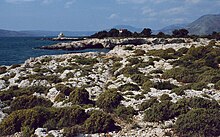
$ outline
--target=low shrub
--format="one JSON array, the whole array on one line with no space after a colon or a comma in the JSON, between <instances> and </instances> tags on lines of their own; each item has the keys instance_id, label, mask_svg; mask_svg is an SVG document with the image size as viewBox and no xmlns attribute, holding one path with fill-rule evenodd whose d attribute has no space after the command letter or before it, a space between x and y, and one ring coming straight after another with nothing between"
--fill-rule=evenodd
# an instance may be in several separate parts
<instances>
[{"instance_id":1,"label":"low shrub","mask_svg":"<svg viewBox=\"0 0 220 137\"><path fill-rule=\"evenodd\" d=\"M149 77L145 76L142 74L133 74L131 77L131 78L133 81L134 82L138 84L139 85L143 85L145 81L148 81L149 79Z\"/></svg>"},{"instance_id":2,"label":"low shrub","mask_svg":"<svg viewBox=\"0 0 220 137\"><path fill-rule=\"evenodd\" d=\"M121 101L123 98L123 97L120 93L116 91L107 90L101 94L98 98L96 102L97 106L109 112L110 112L119 105Z\"/></svg>"},{"instance_id":3,"label":"low shrub","mask_svg":"<svg viewBox=\"0 0 220 137\"><path fill-rule=\"evenodd\" d=\"M59 84L55 86L56 89L62 93L67 96L69 96L72 91L74 91L74 89L67 86L63 84Z\"/></svg>"},{"instance_id":4,"label":"low shrub","mask_svg":"<svg viewBox=\"0 0 220 137\"><path fill-rule=\"evenodd\" d=\"M172 96L171 98L168 94L162 94L164 95L160 96L160 101L167 101L172 100Z\"/></svg>"},{"instance_id":5,"label":"low shrub","mask_svg":"<svg viewBox=\"0 0 220 137\"><path fill-rule=\"evenodd\" d=\"M215 83L215 89L220 90L220 79L219 81Z\"/></svg>"},{"instance_id":6,"label":"low shrub","mask_svg":"<svg viewBox=\"0 0 220 137\"><path fill-rule=\"evenodd\" d=\"M114 120L111 117L111 116L101 111L93 111L90 116L85 122L83 126L86 133L105 133L117 130L118 128L115 124Z\"/></svg>"},{"instance_id":7,"label":"low shrub","mask_svg":"<svg viewBox=\"0 0 220 137\"><path fill-rule=\"evenodd\" d=\"M146 52L145 51L140 49L137 49L134 51L136 57L137 56L143 56Z\"/></svg>"},{"instance_id":8,"label":"low shrub","mask_svg":"<svg viewBox=\"0 0 220 137\"><path fill-rule=\"evenodd\" d=\"M161 90L165 90L166 89L171 90L177 87L176 85L172 84L168 81L162 81L164 82L160 82L154 83L154 88Z\"/></svg>"},{"instance_id":9,"label":"low shrub","mask_svg":"<svg viewBox=\"0 0 220 137\"><path fill-rule=\"evenodd\" d=\"M152 122L156 122L168 120L172 118L174 118L173 111L172 113L171 107L173 104L172 102L168 101L162 101L164 102L156 103L151 107L152 108L146 110L144 114L144 120L147 121Z\"/></svg>"},{"instance_id":10,"label":"low shrub","mask_svg":"<svg viewBox=\"0 0 220 137\"><path fill-rule=\"evenodd\" d=\"M137 111L135 111L133 107L129 106L127 107L120 105L122 106L118 106L114 111L116 115L126 121L130 121L131 120L133 116L138 114Z\"/></svg>"},{"instance_id":11,"label":"low shrub","mask_svg":"<svg viewBox=\"0 0 220 137\"><path fill-rule=\"evenodd\" d=\"M47 107L51 107L53 103L49 100L46 99L42 97L39 97L31 95L31 96L24 95L22 96L17 97L11 102L10 109L13 111L21 109L25 109L32 108L38 106Z\"/></svg>"},{"instance_id":12,"label":"low shrub","mask_svg":"<svg viewBox=\"0 0 220 137\"><path fill-rule=\"evenodd\" d=\"M3 66L0 66L0 74L2 74L6 72L7 68Z\"/></svg>"},{"instance_id":13,"label":"low shrub","mask_svg":"<svg viewBox=\"0 0 220 137\"><path fill-rule=\"evenodd\" d=\"M69 100L74 104L80 105L83 104L89 104L93 102L89 99L89 94L87 90L83 88L76 88L75 90L71 92L69 96Z\"/></svg>"},{"instance_id":14,"label":"low shrub","mask_svg":"<svg viewBox=\"0 0 220 137\"><path fill-rule=\"evenodd\" d=\"M98 61L96 58L88 58L81 56L75 56L74 58L76 63L83 65L93 65L99 62Z\"/></svg>"},{"instance_id":15,"label":"low shrub","mask_svg":"<svg viewBox=\"0 0 220 137\"><path fill-rule=\"evenodd\" d=\"M175 94L180 96L185 95L185 92L184 91L191 88L189 87L191 86L189 86L185 85L187 86L182 86L172 89L171 93L175 93Z\"/></svg>"},{"instance_id":16,"label":"low shrub","mask_svg":"<svg viewBox=\"0 0 220 137\"><path fill-rule=\"evenodd\" d=\"M111 71L114 72L118 70L122 65L123 64L118 61L116 61L113 65Z\"/></svg>"},{"instance_id":17,"label":"low shrub","mask_svg":"<svg viewBox=\"0 0 220 137\"><path fill-rule=\"evenodd\" d=\"M64 93L59 93L56 97L54 101L57 102L61 102L65 100L66 98Z\"/></svg>"},{"instance_id":18,"label":"low shrub","mask_svg":"<svg viewBox=\"0 0 220 137\"><path fill-rule=\"evenodd\" d=\"M180 136L186 137L191 136L195 137L198 136L211 137L215 137L220 136L220 116L219 118L220 113L219 109L192 109L186 114L179 116L175 124L174 128L177 134Z\"/></svg>"},{"instance_id":19,"label":"low shrub","mask_svg":"<svg viewBox=\"0 0 220 137\"><path fill-rule=\"evenodd\" d=\"M129 50L129 51L133 50L133 47L131 46L128 46L124 47L124 50Z\"/></svg>"},{"instance_id":20,"label":"low shrub","mask_svg":"<svg viewBox=\"0 0 220 137\"><path fill-rule=\"evenodd\" d=\"M142 62L143 60L138 59L140 58L128 58L127 61L129 61L129 64L127 65L131 66Z\"/></svg>"},{"instance_id":21,"label":"low shrub","mask_svg":"<svg viewBox=\"0 0 220 137\"><path fill-rule=\"evenodd\" d=\"M150 88L154 86L154 84L151 80L147 80L143 83L142 87L141 87L144 92L149 92L150 90Z\"/></svg>"},{"instance_id":22,"label":"low shrub","mask_svg":"<svg viewBox=\"0 0 220 137\"><path fill-rule=\"evenodd\" d=\"M124 67L124 68L120 70L118 75L121 74L123 74L127 77L129 77L133 74L142 74L138 69L138 67L135 67L128 66Z\"/></svg>"},{"instance_id":23,"label":"low shrub","mask_svg":"<svg viewBox=\"0 0 220 137\"><path fill-rule=\"evenodd\" d=\"M142 111L143 111L149 108L150 107L152 107L155 103L159 103L159 102L156 97L152 97L152 98L143 102L139 105L139 110Z\"/></svg>"},{"instance_id":24,"label":"low shrub","mask_svg":"<svg viewBox=\"0 0 220 137\"><path fill-rule=\"evenodd\" d=\"M139 91L140 89L138 85L130 83L122 85L119 87L118 86L118 90L123 92L128 91Z\"/></svg>"},{"instance_id":25,"label":"low shrub","mask_svg":"<svg viewBox=\"0 0 220 137\"><path fill-rule=\"evenodd\" d=\"M216 100L210 100L198 97L193 97L195 98L190 98L188 102L188 105L192 108L205 108L209 109L207 108L214 109L219 109L220 107L220 106Z\"/></svg>"},{"instance_id":26,"label":"low shrub","mask_svg":"<svg viewBox=\"0 0 220 137\"><path fill-rule=\"evenodd\" d=\"M134 97L135 100L141 100L145 98L146 97L142 94L136 94Z\"/></svg>"}]
</instances>

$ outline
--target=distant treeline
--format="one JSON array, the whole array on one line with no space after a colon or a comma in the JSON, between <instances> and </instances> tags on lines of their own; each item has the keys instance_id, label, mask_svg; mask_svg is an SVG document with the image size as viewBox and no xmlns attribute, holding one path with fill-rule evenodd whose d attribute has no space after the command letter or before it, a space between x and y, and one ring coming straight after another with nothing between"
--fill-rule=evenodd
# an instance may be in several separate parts
<instances>
[{"instance_id":1,"label":"distant treeline","mask_svg":"<svg viewBox=\"0 0 220 137\"><path fill-rule=\"evenodd\" d=\"M100 31L90 36L90 37L94 38L98 38L100 39L110 37L154 37L167 38L171 38L175 37L180 38L193 37L191 38L198 37L207 38L211 39L215 39L220 40L220 32L214 32L210 35L205 35L201 36L195 35L189 35L189 31L186 29L175 29L172 33L172 35L169 35L162 32L157 33L159 34L154 35L152 34L152 30L149 28L144 28L140 33L136 32L132 32L126 29L121 29L119 30L114 28L109 31L103 30L105 31Z\"/></svg>"}]
</instances>

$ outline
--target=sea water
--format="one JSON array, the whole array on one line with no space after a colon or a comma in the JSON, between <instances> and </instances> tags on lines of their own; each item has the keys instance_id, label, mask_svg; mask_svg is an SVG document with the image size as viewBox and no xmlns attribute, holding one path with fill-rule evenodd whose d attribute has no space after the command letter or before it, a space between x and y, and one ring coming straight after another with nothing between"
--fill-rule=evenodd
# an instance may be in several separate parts
<instances>
[{"instance_id":1,"label":"sea water","mask_svg":"<svg viewBox=\"0 0 220 137\"><path fill-rule=\"evenodd\" d=\"M31 57L36 57L44 55L54 55L70 53L75 52L106 52L109 50L97 49L90 49L74 51L58 50L50 50L36 49L36 47L38 47L55 44L59 42L58 41L44 40L38 37L0 37L0 65L6 65L6 66L14 64L18 64L25 63L23 62Z\"/></svg>"}]
</instances>

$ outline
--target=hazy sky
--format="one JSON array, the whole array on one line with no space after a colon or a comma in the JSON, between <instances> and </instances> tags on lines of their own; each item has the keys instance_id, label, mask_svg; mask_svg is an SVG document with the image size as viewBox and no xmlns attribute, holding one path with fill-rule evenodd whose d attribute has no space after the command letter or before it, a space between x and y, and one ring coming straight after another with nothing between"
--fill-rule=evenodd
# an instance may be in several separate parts
<instances>
[{"instance_id":1,"label":"hazy sky","mask_svg":"<svg viewBox=\"0 0 220 137\"><path fill-rule=\"evenodd\" d=\"M168 25L175 24L189 23L190 22L205 14L220 14L220 0L0 0L0 29L21 30L68 30L72 31L77 30L100 30L112 27L116 25L130 25L141 28L145 27L149 27L153 29L159 29Z\"/></svg>"}]
</instances>

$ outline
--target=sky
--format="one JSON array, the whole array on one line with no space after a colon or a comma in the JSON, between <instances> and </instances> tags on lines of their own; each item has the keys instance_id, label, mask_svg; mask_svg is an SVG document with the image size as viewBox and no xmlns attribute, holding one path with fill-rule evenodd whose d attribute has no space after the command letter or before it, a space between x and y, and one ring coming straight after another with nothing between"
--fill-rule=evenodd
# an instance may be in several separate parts
<instances>
[{"instance_id":1,"label":"sky","mask_svg":"<svg viewBox=\"0 0 220 137\"><path fill-rule=\"evenodd\" d=\"M201 16L207 14L220 14L220 0L0 0L0 29L17 30L51 30L56 31L60 30L73 31L94 31L106 29L111 28L116 25L130 25L139 28L150 28L156 30L172 24L182 24L189 23L195 20Z\"/></svg>"}]
</instances>

